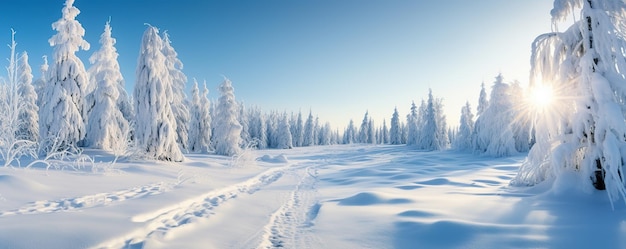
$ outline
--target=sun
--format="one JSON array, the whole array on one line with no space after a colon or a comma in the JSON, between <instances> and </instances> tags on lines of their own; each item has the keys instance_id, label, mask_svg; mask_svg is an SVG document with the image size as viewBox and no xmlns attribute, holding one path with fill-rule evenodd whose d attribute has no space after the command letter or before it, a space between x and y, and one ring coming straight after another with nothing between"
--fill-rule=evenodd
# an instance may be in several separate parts
<instances>
[{"instance_id":1,"label":"sun","mask_svg":"<svg viewBox=\"0 0 626 249\"><path fill-rule=\"evenodd\" d=\"M530 99L531 104L537 109L542 110L547 108L552 104L554 97L554 95L552 87L547 85L539 84L541 85L535 85L535 86L531 88Z\"/></svg>"}]
</instances>

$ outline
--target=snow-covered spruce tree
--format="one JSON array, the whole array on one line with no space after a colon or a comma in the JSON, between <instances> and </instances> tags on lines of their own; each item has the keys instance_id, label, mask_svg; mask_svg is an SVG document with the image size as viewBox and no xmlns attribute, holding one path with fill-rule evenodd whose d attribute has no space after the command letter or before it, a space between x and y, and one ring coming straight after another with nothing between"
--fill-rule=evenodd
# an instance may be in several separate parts
<instances>
[{"instance_id":1,"label":"snow-covered spruce tree","mask_svg":"<svg viewBox=\"0 0 626 249\"><path fill-rule=\"evenodd\" d=\"M481 90L479 94L478 104L477 109L477 116L480 116L487 108L489 104L489 102L487 98L487 95L484 82L482 82L481 85Z\"/></svg>"},{"instance_id":2,"label":"snow-covered spruce tree","mask_svg":"<svg viewBox=\"0 0 626 249\"><path fill-rule=\"evenodd\" d=\"M314 145L318 145L319 143L319 136L321 128L319 120L319 116L316 116L315 119L314 123L314 127L313 132L314 130L313 137Z\"/></svg>"},{"instance_id":3,"label":"snow-covered spruce tree","mask_svg":"<svg viewBox=\"0 0 626 249\"><path fill-rule=\"evenodd\" d=\"M265 127L266 127L267 145L268 148L276 148L277 144L277 136L276 138L277 132L277 114L274 112L272 112L268 114Z\"/></svg>"},{"instance_id":4,"label":"snow-covered spruce tree","mask_svg":"<svg viewBox=\"0 0 626 249\"><path fill-rule=\"evenodd\" d=\"M626 199L624 164L626 160L626 129L625 120L626 106L623 101L626 97L625 78L626 66L625 53L626 49L625 28L626 4L619 0L562 0L554 2L554 8L551 12L554 24L563 20L577 8L581 8L581 18L564 32L555 32L541 35L533 42L531 62L531 90L539 94L541 89L551 88L556 101L537 109L534 124L536 142L512 183L516 184L531 185L557 178L564 172L577 172L581 184L588 192L592 189L606 189L608 196L612 203L620 198Z\"/></svg>"},{"instance_id":5,"label":"snow-covered spruce tree","mask_svg":"<svg viewBox=\"0 0 626 249\"><path fill-rule=\"evenodd\" d=\"M119 89L122 84L123 80L117 60L118 54L114 46L116 41L111 35L111 28L109 22L107 22L100 39L101 48L90 57L90 62L94 65L90 68L91 76L95 84L95 88L92 94L94 101L94 105L89 114L87 126L86 145L95 148L107 150L115 150L125 145L128 140L127 136L130 128L128 120L126 120L118 106L120 95Z\"/></svg>"},{"instance_id":6,"label":"snow-covered spruce tree","mask_svg":"<svg viewBox=\"0 0 626 249\"><path fill-rule=\"evenodd\" d=\"M16 138L20 140L26 140L36 142L39 136L39 121L37 101L38 97L32 82L33 77L31 68L28 62L28 53L23 52L18 61L17 69L18 75L17 79L18 83L19 107L18 125Z\"/></svg>"},{"instance_id":7,"label":"snow-covered spruce tree","mask_svg":"<svg viewBox=\"0 0 626 249\"><path fill-rule=\"evenodd\" d=\"M214 131L213 141L216 154L230 156L236 155L240 153L242 144L241 133L242 128L237 116L239 112L238 104L235 99L234 89L230 80L225 78L224 81L219 88L221 95L218 101L215 118L216 124Z\"/></svg>"},{"instance_id":8,"label":"snow-covered spruce tree","mask_svg":"<svg viewBox=\"0 0 626 249\"><path fill-rule=\"evenodd\" d=\"M302 115L301 111L299 111L297 117L296 126L291 128L293 128L294 137L293 135L294 146L299 147L301 147L303 142L304 126L303 122Z\"/></svg>"},{"instance_id":9,"label":"snow-covered spruce tree","mask_svg":"<svg viewBox=\"0 0 626 249\"><path fill-rule=\"evenodd\" d=\"M400 125L399 116L397 109L398 108L394 108L394 113L392 114L390 131L389 132L389 143L392 144L402 144L402 133Z\"/></svg>"},{"instance_id":10,"label":"snow-covered spruce tree","mask_svg":"<svg viewBox=\"0 0 626 249\"><path fill-rule=\"evenodd\" d=\"M511 102L513 107L511 111L512 111L513 120L510 125L515 143L515 147L518 152L528 152L530 148L531 144L531 138L530 133L531 129L531 125L528 113L526 108L527 106L527 98L524 90L520 85L519 81L514 81L510 86L510 90L509 90Z\"/></svg>"},{"instance_id":11,"label":"snow-covered spruce tree","mask_svg":"<svg viewBox=\"0 0 626 249\"><path fill-rule=\"evenodd\" d=\"M320 132L320 140L319 145L328 145L332 144L332 130L331 126L329 122L326 122L322 128Z\"/></svg>"},{"instance_id":12,"label":"snow-covered spruce tree","mask_svg":"<svg viewBox=\"0 0 626 249\"><path fill-rule=\"evenodd\" d=\"M189 144L188 149L192 152L206 152L210 149L211 126L210 128L211 119L209 109L208 90L205 84L202 96L198 87L198 82L194 78L192 90L192 100L190 104L190 114L191 118L188 129L189 138L188 140Z\"/></svg>"},{"instance_id":13,"label":"snow-covered spruce tree","mask_svg":"<svg viewBox=\"0 0 626 249\"><path fill-rule=\"evenodd\" d=\"M39 109L42 105L41 100L43 95L43 91L44 87L47 82L47 74L49 66L48 63L47 57L45 54L42 58L44 62L40 67L40 77L33 82L33 85L37 96L38 96L36 103ZM39 127L36 128L39 129Z\"/></svg>"},{"instance_id":14,"label":"snow-covered spruce tree","mask_svg":"<svg viewBox=\"0 0 626 249\"><path fill-rule=\"evenodd\" d=\"M369 137L369 122L368 111L366 111L362 122L359 130L358 137L358 142L361 143L368 143Z\"/></svg>"},{"instance_id":15,"label":"snow-covered spruce tree","mask_svg":"<svg viewBox=\"0 0 626 249\"><path fill-rule=\"evenodd\" d=\"M278 149L290 149L293 147L292 142L292 137L290 129L289 120L286 113L285 113L281 116L277 129L277 134L278 132L277 141L278 141L277 146Z\"/></svg>"},{"instance_id":16,"label":"snow-covered spruce tree","mask_svg":"<svg viewBox=\"0 0 626 249\"><path fill-rule=\"evenodd\" d=\"M267 149L267 131L265 117L264 115L258 107L256 107L249 110L250 130L250 136L253 141L256 141L256 148L261 149Z\"/></svg>"},{"instance_id":17,"label":"snow-covered spruce tree","mask_svg":"<svg viewBox=\"0 0 626 249\"><path fill-rule=\"evenodd\" d=\"M450 140L448 134L448 128L445 114L444 113L444 108L443 99L441 98L436 98L434 108L435 106L435 118L436 116L438 131L437 129L438 134L438 138L439 146L440 150L448 148L450 144Z\"/></svg>"},{"instance_id":18,"label":"snow-covered spruce tree","mask_svg":"<svg viewBox=\"0 0 626 249\"><path fill-rule=\"evenodd\" d=\"M142 41L136 74L136 82L134 92L134 101L136 113L135 124L135 138L138 149L142 151L147 157L159 160L180 162L185 159L176 140L177 138L176 120L171 105L173 96L168 95L173 84L169 75L169 71L165 63L166 59L162 52L163 42L156 27L149 26L143 34Z\"/></svg>"},{"instance_id":19,"label":"snow-covered spruce tree","mask_svg":"<svg viewBox=\"0 0 626 249\"><path fill-rule=\"evenodd\" d=\"M48 40L53 49L53 60L46 85L42 90L42 103L39 111L40 131L40 140L43 151L49 153L55 143L54 150L63 150L77 145L86 135L85 119L86 115L84 104L85 93L88 83L87 73L83 64L75 53L82 49L89 50L89 44L83 38L85 31L81 24L75 19L80 12L77 8L73 6L74 0L66 0L60 19L52 24L52 29L58 32Z\"/></svg>"},{"instance_id":20,"label":"snow-covered spruce tree","mask_svg":"<svg viewBox=\"0 0 626 249\"><path fill-rule=\"evenodd\" d=\"M242 101L238 106L239 106L239 110L238 119L239 122L242 127L241 136L244 147L250 146L253 141L252 140L250 134L250 130L249 117L248 117L245 105Z\"/></svg>"},{"instance_id":21,"label":"snow-covered spruce tree","mask_svg":"<svg viewBox=\"0 0 626 249\"><path fill-rule=\"evenodd\" d=\"M509 93L509 85L503 81L502 75L498 75L492 87L489 105L478 118L475 125L475 149L479 152L487 155L499 157L512 155L517 152L515 148L515 142L512 131L510 126L513 121L512 105Z\"/></svg>"},{"instance_id":22,"label":"snow-covered spruce tree","mask_svg":"<svg viewBox=\"0 0 626 249\"><path fill-rule=\"evenodd\" d=\"M367 143L372 144L376 144L377 142L377 136L375 127L374 122L372 118L370 118L368 124L368 129L367 134L368 132L368 138Z\"/></svg>"},{"instance_id":23,"label":"snow-covered spruce tree","mask_svg":"<svg viewBox=\"0 0 626 249\"><path fill-rule=\"evenodd\" d=\"M307 119L304 126L303 138L303 142L302 146L311 146L315 145L314 139L315 127L313 116L311 110Z\"/></svg>"},{"instance_id":24,"label":"snow-covered spruce tree","mask_svg":"<svg viewBox=\"0 0 626 249\"><path fill-rule=\"evenodd\" d=\"M424 114L423 121L423 127L421 127L422 136L419 145L419 149L430 150L440 150L445 148L442 147L440 130L439 121L437 114L437 104L435 99L432 94L432 90L429 90L429 96L427 101L426 110Z\"/></svg>"},{"instance_id":25,"label":"snow-covered spruce tree","mask_svg":"<svg viewBox=\"0 0 626 249\"><path fill-rule=\"evenodd\" d=\"M357 134L356 128L352 119L351 119L344 133L343 143L346 144L351 144L356 142L356 132Z\"/></svg>"},{"instance_id":26,"label":"snow-covered spruce tree","mask_svg":"<svg viewBox=\"0 0 626 249\"><path fill-rule=\"evenodd\" d=\"M187 128L190 118L189 110L185 102L186 97L185 92L185 87L187 80L186 75L182 72L183 64L178 58L178 54L172 46L171 41L167 32L163 32L163 43L162 52L165 57L165 62L171 82L171 86L168 91L171 96L171 107L175 117L176 123L176 132L177 136L176 140L183 149L187 149L188 141L188 132Z\"/></svg>"},{"instance_id":27,"label":"snow-covered spruce tree","mask_svg":"<svg viewBox=\"0 0 626 249\"><path fill-rule=\"evenodd\" d=\"M418 144L420 140L419 123L420 121L418 115L418 108L415 103L416 102L412 102L410 110L410 112L407 116L407 129L408 127L407 136L407 145L416 145Z\"/></svg>"},{"instance_id":28,"label":"snow-covered spruce tree","mask_svg":"<svg viewBox=\"0 0 626 249\"><path fill-rule=\"evenodd\" d=\"M383 144L388 144L389 142L389 131L386 122L385 118L383 121L383 124L380 132L381 136L381 140L380 143Z\"/></svg>"},{"instance_id":29,"label":"snow-covered spruce tree","mask_svg":"<svg viewBox=\"0 0 626 249\"><path fill-rule=\"evenodd\" d=\"M474 116L471 110L471 107L468 100L465 105L462 107L459 127L458 132L454 141L453 145L454 149L461 150L461 151L468 150L472 150L473 146L472 139L472 135L474 128Z\"/></svg>"}]
</instances>

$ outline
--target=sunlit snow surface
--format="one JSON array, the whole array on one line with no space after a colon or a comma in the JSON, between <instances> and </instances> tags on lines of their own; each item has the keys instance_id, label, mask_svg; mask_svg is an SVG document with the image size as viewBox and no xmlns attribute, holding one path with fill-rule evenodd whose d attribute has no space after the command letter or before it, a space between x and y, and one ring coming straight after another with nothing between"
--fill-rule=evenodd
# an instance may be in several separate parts
<instances>
[{"instance_id":1,"label":"sunlit snow surface","mask_svg":"<svg viewBox=\"0 0 626 249\"><path fill-rule=\"evenodd\" d=\"M188 155L185 163L173 164L122 160L113 166L109 162L113 158L100 151L87 151L97 162L95 166L71 167L56 170L0 168L0 248L626 248L626 208L622 202L612 211L605 192L582 193L577 186L567 187L579 181L562 176L555 182L527 188L509 187L508 183L515 175L524 155L497 159L450 151L438 152L421 152L406 146L373 146L346 145L278 150L251 151L240 158L206 155Z\"/></svg>"}]
</instances>

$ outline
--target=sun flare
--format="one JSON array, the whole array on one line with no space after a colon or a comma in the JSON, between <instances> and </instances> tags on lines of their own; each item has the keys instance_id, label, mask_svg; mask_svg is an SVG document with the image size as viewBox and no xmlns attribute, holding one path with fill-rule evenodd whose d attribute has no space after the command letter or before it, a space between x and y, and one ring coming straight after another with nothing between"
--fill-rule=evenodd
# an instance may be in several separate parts
<instances>
[{"instance_id":1,"label":"sun flare","mask_svg":"<svg viewBox=\"0 0 626 249\"><path fill-rule=\"evenodd\" d=\"M530 100L532 105L539 109L544 109L550 106L554 98L553 93L552 87L545 85L537 85L532 88L531 93Z\"/></svg>"}]
</instances>

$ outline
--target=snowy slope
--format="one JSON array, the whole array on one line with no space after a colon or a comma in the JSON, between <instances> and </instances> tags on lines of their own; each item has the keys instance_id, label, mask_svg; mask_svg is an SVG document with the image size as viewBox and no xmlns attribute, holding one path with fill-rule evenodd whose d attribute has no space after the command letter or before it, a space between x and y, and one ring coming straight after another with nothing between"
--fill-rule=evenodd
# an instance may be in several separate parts
<instances>
[{"instance_id":1,"label":"snowy slope","mask_svg":"<svg viewBox=\"0 0 626 249\"><path fill-rule=\"evenodd\" d=\"M343 145L279 150L250 151L240 158L209 155L188 155L185 163L174 163L121 161L114 165L109 164L113 157L98 151L86 151L97 161L94 166L57 170L0 168L0 248L529 248L626 248L626 206L618 204L613 211L604 192L583 193L575 187L565 188L567 177L561 177L553 187L546 184L530 188L514 188L508 186L525 155L496 159L449 151L439 152L421 152L403 145L377 146Z\"/></svg>"}]
</instances>

